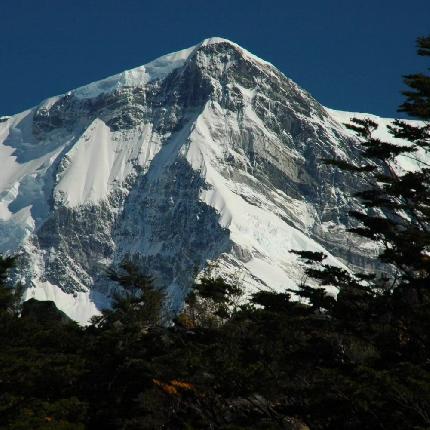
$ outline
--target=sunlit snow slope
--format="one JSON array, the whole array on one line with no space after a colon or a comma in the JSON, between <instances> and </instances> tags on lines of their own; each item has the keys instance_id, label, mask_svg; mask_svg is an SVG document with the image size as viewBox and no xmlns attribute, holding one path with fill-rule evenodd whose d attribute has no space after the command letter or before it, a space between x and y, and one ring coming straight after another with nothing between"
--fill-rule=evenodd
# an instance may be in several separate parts
<instances>
[{"instance_id":1,"label":"sunlit snow slope","mask_svg":"<svg viewBox=\"0 0 430 430\"><path fill-rule=\"evenodd\" d=\"M132 260L155 279L156 285L168 289L171 310L179 310L192 281L204 271L234 278L250 291L261 288L295 288L303 273L291 249L325 251L333 264L365 267L373 264L374 249L344 232L351 223L347 212L357 206L351 195L361 184L358 180L322 164L320 159L338 157L360 162L355 138L342 125L344 114L326 109L273 66L226 39L211 38L189 49L164 56L148 64L46 100L38 106L15 116L0 118L0 252L21 252L19 279L27 285L26 298L53 299L61 310L83 323L108 304L113 286L106 276L107 268L116 267L124 260Z\"/></svg>"},{"instance_id":2,"label":"sunlit snow slope","mask_svg":"<svg viewBox=\"0 0 430 430\"><path fill-rule=\"evenodd\" d=\"M376 123L378 127L374 132L373 136L383 141L394 143L398 145L409 145L409 142L402 139L394 138L390 133L388 127L394 120L390 118L383 118L372 114L364 113L357 113L341 111L330 109L326 110L342 125L351 123L351 119L354 118L364 119L366 118L370 119ZM396 167L408 171L415 170L418 168L428 167L430 162L426 151L419 151L416 153L397 157L396 162ZM403 119L403 121L413 126L422 126L424 122L417 120L413 120ZM353 132L345 127L345 132L351 134L349 135L354 136Z\"/></svg>"}]
</instances>

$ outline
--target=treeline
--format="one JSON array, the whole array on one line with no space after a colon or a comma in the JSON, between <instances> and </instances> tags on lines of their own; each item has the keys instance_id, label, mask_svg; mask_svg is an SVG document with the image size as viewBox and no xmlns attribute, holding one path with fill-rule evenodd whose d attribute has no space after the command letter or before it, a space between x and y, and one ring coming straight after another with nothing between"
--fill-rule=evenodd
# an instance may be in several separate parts
<instances>
[{"instance_id":1,"label":"treeline","mask_svg":"<svg viewBox=\"0 0 430 430\"><path fill-rule=\"evenodd\" d=\"M291 298L292 291L259 292L243 301L241 287L219 278L205 278L194 285L182 313L173 318L165 312L163 291L154 289L150 280L129 263L110 275L123 287L124 294L115 298L112 309L95 318L89 327L80 327L50 304L33 301L21 304L19 290L7 288L7 275L15 260L8 258L0 259L0 428L9 429L297 429L429 429L430 424L430 167L422 156L430 149L430 77L423 73L404 77L408 87L401 110L425 121L418 127L398 120L390 127L393 135L409 141L408 145L400 146L372 137L377 125L370 120L354 120L351 128L360 135L367 164L353 165L344 160L325 160L338 167L366 177L370 188L357 192L364 208L351 214L360 223L353 232L380 244L380 259L388 269L383 273L351 273L325 264L325 256L319 253L298 251L311 284L304 282ZM415 159L418 168L412 172L402 172L392 166L399 154ZM430 56L430 37L418 39L419 55ZM339 290L336 299L326 293L327 284Z\"/></svg>"},{"instance_id":2,"label":"treeline","mask_svg":"<svg viewBox=\"0 0 430 430\"><path fill-rule=\"evenodd\" d=\"M240 289L219 279L205 279L195 287L184 312L170 325L163 324L162 294L152 288L147 279L134 270L131 277L124 271L123 286L131 293L116 300L113 309L94 319L94 324L86 328L80 327L47 304L26 303L19 318L16 298L10 289L1 288L0 333L0 428L15 429L376 429L426 429L430 427L430 338L430 294L425 290L419 299L406 289L378 294L354 285L342 289L336 300L325 294L324 289L302 289L299 294L309 299L309 305L291 300L289 293L258 292L247 304L239 304ZM306 258L318 258L319 254L306 254ZM2 260L2 267L8 266L8 260Z\"/></svg>"}]
</instances>

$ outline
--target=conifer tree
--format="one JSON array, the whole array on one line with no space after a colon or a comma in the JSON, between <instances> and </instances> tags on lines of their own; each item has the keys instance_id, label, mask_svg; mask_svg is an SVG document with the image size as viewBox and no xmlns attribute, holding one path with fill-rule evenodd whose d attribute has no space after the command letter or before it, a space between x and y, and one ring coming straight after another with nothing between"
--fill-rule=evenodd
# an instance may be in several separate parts
<instances>
[{"instance_id":1,"label":"conifer tree","mask_svg":"<svg viewBox=\"0 0 430 430\"><path fill-rule=\"evenodd\" d=\"M366 177L374 186L356 193L364 207L364 211L355 211L350 214L359 221L360 226L350 230L364 237L379 242L383 247L379 258L393 269L392 276L379 278L379 286L407 288L417 291L430 286L430 116L430 78L428 74L419 73L404 76L404 81L409 89L403 92L407 99L398 110L423 121L420 126L401 120L396 120L388 128L393 137L406 140L408 144L400 145L373 137L378 124L370 119L353 118L346 126L356 132L363 146L363 156L370 162L359 167L340 160L326 160L324 162ZM430 57L430 37L418 38L418 55ZM405 157L414 161L417 168L411 171L401 171L396 162L397 157ZM422 297L422 293L417 293L417 297Z\"/></svg>"},{"instance_id":2,"label":"conifer tree","mask_svg":"<svg viewBox=\"0 0 430 430\"><path fill-rule=\"evenodd\" d=\"M21 299L22 289L19 285L14 288L9 288L7 280L11 269L15 266L15 257L6 257L0 256L0 313L6 312L10 314L16 314L19 310Z\"/></svg>"},{"instance_id":3,"label":"conifer tree","mask_svg":"<svg viewBox=\"0 0 430 430\"><path fill-rule=\"evenodd\" d=\"M108 276L119 286L120 290L113 294L112 309L104 309L101 315L93 317L92 323L99 327L123 329L126 327L144 331L150 328L162 325L168 322L169 317L166 308L166 292L162 289L156 288L153 284L153 279L145 274L133 263L129 261L124 261L117 270L112 269L108 272Z\"/></svg>"},{"instance_id":4,"label":"conifer tree","mask_svg":"<svg viewBox=\"0 0 430 430\"><path fill-rule=\"evenodd\" d=\"M321 311L334 320L339 333L354 333L362 338L368 338L390 361L395 353L396 359L424 363L430 355L430 338L428 329L430 324L430 120L430 75L420 73L405 76L404 80L410 89L403 92L407 99L398 110L422 121L414 123L396 119L388 128L393 137L407 141L401 145L376 138L374 133L378 125L370 119L353 118L346 126L356 132L362 144L364 164L358 166L342 160L324 160L324 162L357 175L362 175L371 186L356 193L362 204L362 210L349 213L358 221L358 226L349 230L369 240L373 240L380 250L379 259L385 264L383 273L353 273L325 264L320 253L296 252L305 262L307 275L324 286L331 285L338 289L337 300L332 300L322 288L313 288L306 284L301 286L298 294L306 299L317 312ZM430 58L430 37L418 39L418 54ZM407 171L400 169L398 157L407 157L415 162L414 168Z\"/></svg>"}]
</instances>

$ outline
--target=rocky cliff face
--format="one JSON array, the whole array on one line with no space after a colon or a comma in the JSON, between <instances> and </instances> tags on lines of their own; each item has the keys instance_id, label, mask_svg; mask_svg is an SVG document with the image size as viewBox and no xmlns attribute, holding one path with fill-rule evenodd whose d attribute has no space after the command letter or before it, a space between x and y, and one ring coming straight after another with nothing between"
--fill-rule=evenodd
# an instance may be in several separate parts
<instances>
[{"instance_id":1,"label":"rocky cliff face","mask_svg":"<svg viewBox=\"0 0 430 430\"><path fill-rule=\"evenodd\" d=\"M61 309L77 320L84 321L108 302L110 284L106 278L106 269L132 259L153 276L158 285L168 288L170 307L179 309L191 281L209 265L214 272L237 278L249 289L295 287L302 273L290 249L327 251L333 264L370 265L374 250L346 234L344 229L351 223L347 213L357 205L350 196L360 185L353 178L321 163L322 158L342 158L359 162L355 139L314 99L271 65L224 39L209 39L192 48L162 57L149 64L47 100L35 108L0 121L0 252L22 251L23 281L28 286L27 297L53 299Z\"/></svg>"}]
</instances>

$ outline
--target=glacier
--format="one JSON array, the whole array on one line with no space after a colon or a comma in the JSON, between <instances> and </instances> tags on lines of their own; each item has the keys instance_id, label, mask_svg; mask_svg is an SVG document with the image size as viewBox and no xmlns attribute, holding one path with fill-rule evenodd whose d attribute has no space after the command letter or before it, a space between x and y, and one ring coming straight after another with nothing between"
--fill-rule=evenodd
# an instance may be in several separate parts
<instances>
[{"instance_id":1,"label":"glacier","mask_svg":"<svg viewBox=\"0 0 430 430\"><path fill-rule=\"evenodd\" d=\"M107 277L108 269L117 267L125 260L131 260L154 278L155 285L168 291L168 307L174 312L179 310L193 281L203 274L222 275L243 285L246 290L295 288L304 273L291 249L319 251L328 253L328 262L346 268L372 268L376 251L374 246L345 232L352 222L347 211L359 207L352 194L363 185L359 180L321 162L322 158L340 158L360 163L359 142L342 123L359 114L336 111L324 107L271 64L255 56L231 41L221 38L211 38L187 49L161 57L147 64L45 100L39 105L17 115L0 118L0 253L19 254L18 281L26 286L25 299L54 300L61 310L82 324L109 304L112 292L117 288ZM372 116L381 126L379 133L385 133L389 120ZM403 160L404 168L411 168L412 160Z\"/></svg>"}]
</instances>

